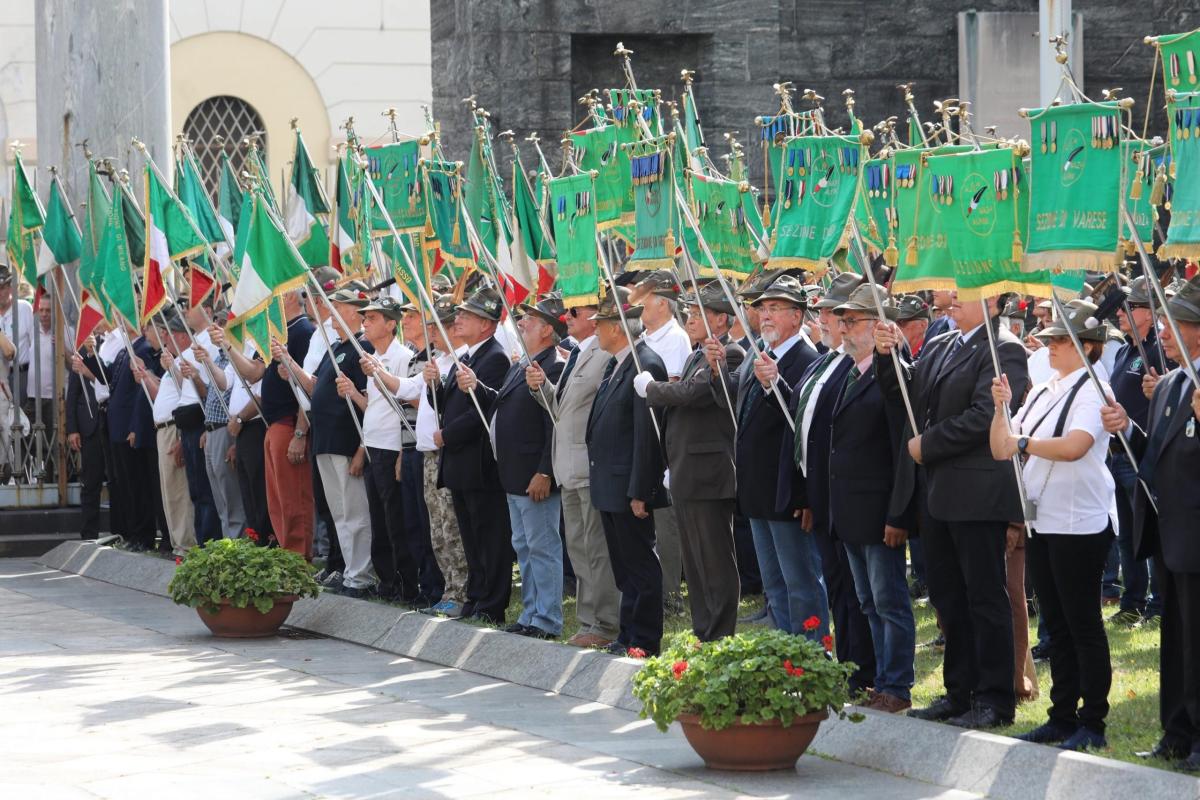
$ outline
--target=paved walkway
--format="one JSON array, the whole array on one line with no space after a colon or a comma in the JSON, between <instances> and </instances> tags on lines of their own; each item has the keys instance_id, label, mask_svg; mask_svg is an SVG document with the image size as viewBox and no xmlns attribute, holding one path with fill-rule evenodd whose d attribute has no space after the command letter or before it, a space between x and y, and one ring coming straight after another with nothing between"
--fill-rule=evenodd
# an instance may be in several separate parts
<instances>
[{"instance_id":1,"label":"paved walkway","mask_svg":"<svg viewBox=\"0 0 1200 800\"><path fill-rule=\"evenodd\" d=\"M155 596L40 567L29 560L4 559L0 569L0 797L170 798L424 797L716 797L755 796L885 800L958 799L974 796L812 756L803 756L795 773L742 774L706 771L675 727L665 736L632 713L538 691L333 640L292 635L247 642L213 639L192 611Z\"/></svg>"}]
</instances>

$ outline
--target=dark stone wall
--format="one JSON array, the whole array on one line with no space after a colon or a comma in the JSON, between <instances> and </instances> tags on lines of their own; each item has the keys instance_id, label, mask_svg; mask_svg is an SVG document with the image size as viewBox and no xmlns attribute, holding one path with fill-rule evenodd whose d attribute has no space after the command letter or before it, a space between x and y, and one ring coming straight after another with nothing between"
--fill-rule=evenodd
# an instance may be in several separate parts
<instances>
[{"instance_id":1,"label":"dark stone wall","mask_svg":"<svg viewBox=\"0 0 1200 800\"><path fill-rule=\"evenodd\" d=\"M559 137L583 117L577 98L589 89L623 85L619 61L610 53L618 40L634 51L633 66L640 87L661 89L666 100L679 95L679 69L696 69L695 91L708 144L715 160L726 150L721 133L736 130L747 145L755 131L753 117L779 108L771 84L786 79L824 95L829 123L844 126L843 88L856 91L857 111L868 125L893 114L903 118L904 106L895 84L912 81L922 119L932 119L932 100L957 94L957 11L1037 11L1037 0L702 0L431 0L434 108L450 157L467 159L470 120L460 99L474 93L499 130L511 127L521 138L536 129L551 160L557 156ZM1200 28L1200 2L1075 0L1073 9L1083 17L1086 90L1098 96L1102 88L1120 86L1137 100L1136 120L1144 113L1153 55L1142 36ZM758 149L750 147L752 177L762 173ZM1151 126L1166 124L1158 110ZM1163 105L1160 88L1152 107Z\"/></svg>"}]
</instances>

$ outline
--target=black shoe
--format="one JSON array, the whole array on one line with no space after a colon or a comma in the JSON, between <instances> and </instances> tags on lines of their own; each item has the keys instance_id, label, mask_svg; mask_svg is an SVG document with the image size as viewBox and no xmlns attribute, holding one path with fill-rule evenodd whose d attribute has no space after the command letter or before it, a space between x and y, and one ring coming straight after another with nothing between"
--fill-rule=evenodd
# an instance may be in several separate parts
<instances>
[{"instance_id":1,"label":"black shoe","mask_svg":"<svg viewBox=\"0 0 1200 800\"><path fill-rule=\"evenodd\" d=\"M1200 751L1193 751L1184 759L1179 761L1174 764L1175 769L1185 772L1193 773L1200 772Z\"/></svg>"},{"instance_id":2,"label":"black shoe","mask_svg":"<svg viewBox=\"0 0 1200 800\"><path fill-rule=\"evenodd\" d=\"M762 608L744 617L737 618L737 623L742 624L756 623L766 621L768 617L768 608L765 604Z\"/></svg>"},{"instance_id":3,"label":"black shoe","mask_svg":"<svg viewBox=\"0 0 1200 800\"><path fill-rule=\"evenodd\" d=\"M552 640L557 638L557 636L536 626L525 626L523 631L517 632L521 635L536 639L545 640Z\"/></svg>"},{"instance_id":4,"label":"black shoe","mask_svg":"<svg viewBox=\"0 0 1200 800\"><path fill-rule=\"evenodd\" d=\"M518 623L513 623L504 627L502 630L507 633L525 635L529 627Z\"/></svg>"},{"instance_id":5,"label":"black shoe","mask_svg":"<svg viewBox=\"0 0 1200 800\"><path fill-rule=\"evenodd\" d=\"M1108 749L1108 743L1104 735L1081 726L1067 739L1057 746L1061 749L1075 751L1082 751Z\"/></svg>"},{"instance_id":6,"label":"black shoe","mask_svg":"<svg viewBox=\"0 0 1200 800\"><path fill-rule=\"evenodd\" d=\"M1160 740L1150 751L1141 751L1134 753L1138 758L1167 760L1184 759L1190 757L1187 749Z\"/></svg>"},{"instance_id":7,"label":"black shoe","mask_svg":"<svg viewBox=\"0 0 1200 800\"><path fill-rule=\"evenodd\" d=\"M334 591L339 595L353 599L367 599L371 593L370 587L360 588L350 587L343 585Z\"/></svg>"},{"instance_id":8,"label":"black shoe","mask_svg":"<svg viewBox=\"0 0 1200 800\"><path fill-rule=\"evenodd\" d=\"M1025 733L1012 737L1021 741L1045 744L1056 744L1068 740L1079 728L1062 724L1051 720Z\"/></svg>"},{"instance_id":9,"label":"black shoe","mask_svg":"<svg viewBox=\"0 0 1200 800\"><path fill-rule=\"evenodd\" d=\"M604 648L603 651L617 656L625 656L627 653L627 646L619 641L614 641Z\"/></svg>"},{"instance_id":10,"label":"black shoe","mask_svg":"<svg viewBox=\"0 0 1200 800\"><path fill-rule=\"evenodd\" d=\"M1034 645L1031 649L1031 656L1035 662L1041 662L1049 660L1050 656L1050 644L1048 643L1042 644L1041 643Z\"/></svg>"},{"instance_id":11,"label":"black shoe","mask_svg":"<svg viewBox=\"0 0 1200 800\"><path fill-rule=\"evenodd\" d=\"M1106 621L1110 624L1120 627L1131 629L1138 626L1142 619L1142 614L1138 611L1134 609L1123 609L1108 617Z\"/></svg>"},{"instance_id":12,"label":"black shoe","mask_svg":"<svg viewBox=\"0 0 1200 800\"><path fill-rule=\"evenodd\" d=\"M977 703L973 708L962 714L945 720L946 723L957 727L981 730L1007 726L1012 724L1012 715L1002 716L995 708Z\"/></svg>"},{"instance_id":13,"label":"black shoe","mask_svg":"<svg viewBox=\"0 0 1200 800\"><path fill-rule=\"evenodd\" d=\"M907 716L928 721L944 721L958 716L964 713L966 707L955 703L947 697L943 696L924 708L916 709L911 709L907 712Z\"/></svg>"},{"instance_id":14,"label":"black shoe","mask_svg":"<svg viewBox=\"0 0 1200 800\"><path fill-rule=\"evenodd\" d=\"M916 600L928 596L928 590L926 584L922 581L916 578L909 587L909 592L911 600Z\"/></svg>"},{"instance_id":15,"label":"black shoe","mask_svg":"<svg viewBox=\"0 0 1200 800\"><path fill-rule=\"evenodd\" d=\"M945 637L940 632L936 638L928 642L921 644L920 647L937 648L945 648Z\"/></svg>"}]
</instances>

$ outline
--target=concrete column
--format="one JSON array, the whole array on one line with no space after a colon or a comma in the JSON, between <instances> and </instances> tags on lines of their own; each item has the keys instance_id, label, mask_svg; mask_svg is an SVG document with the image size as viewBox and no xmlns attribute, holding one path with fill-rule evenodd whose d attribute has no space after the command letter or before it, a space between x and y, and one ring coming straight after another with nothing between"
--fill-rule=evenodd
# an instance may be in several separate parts
<instances>
[{"instance_id":1,"label":"concrete column","mask_svg":"<svg viewBox=\"0 0 1200 800\"><path fill-rule=\"evenodd\" d=\"M145 142L161 169L170 169L170 80L167 0L36 0L36 81L38 166L58 165L63 186L78 210L86 185L86 165L76 144L86 138L94 155L114 157L114 163L129 170L138 198L141 194L142 160L129 143L134 135Z\"/></svg>"}]
</instances>

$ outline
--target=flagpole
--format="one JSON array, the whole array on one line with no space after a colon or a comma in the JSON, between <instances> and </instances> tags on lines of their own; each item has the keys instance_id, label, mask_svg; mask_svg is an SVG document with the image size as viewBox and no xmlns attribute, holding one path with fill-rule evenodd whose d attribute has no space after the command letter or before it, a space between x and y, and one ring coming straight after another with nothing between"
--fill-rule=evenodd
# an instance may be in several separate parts
<instances>
[{"instance_id":1,"label":"flagpole","mask_svg":"<svg viewBox=\"0 0 1200 800\"><path fill-rule=\"evenodd\" d=\"M996 336L986 298L980 297L980 303L983 315L983 324L988 340L990 354L994 369L995 376L998 380L1003 374L1000 364ZM1013 467L1018 492L1023 512L1028 507L1028 495L1024 484L1021 461L1019 455L1015 454L1009 459ZM1012 431L1011 409L1007 403L1001 405L1007 431ZM1032 531L1027 527L1027 535L1032 537ZM900 384L905 383L901 377Z\"/></svg>"}]
</instances>

